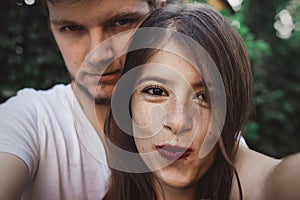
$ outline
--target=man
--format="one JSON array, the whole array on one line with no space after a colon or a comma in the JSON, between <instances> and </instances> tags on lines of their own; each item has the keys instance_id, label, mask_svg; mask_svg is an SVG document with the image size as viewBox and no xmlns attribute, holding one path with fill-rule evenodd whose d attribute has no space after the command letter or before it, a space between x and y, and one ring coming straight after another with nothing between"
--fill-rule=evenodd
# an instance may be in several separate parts
<instances>
[{"instance_id":1,"label":"man","mask_svg":"<svg viewBox=\"0 0 300 200\"><path fill-rule=\"evenodd\" d=\"M167 2L167 0L156 0L156 6L157 8L166 6Z\"/></svg>"},{"instance_id":2,"label":"man","mask_svg":"<svg viewBox=\"0 0 300 200\"><path fill-rule=\"evenodd\" d=\"M103 135L102 131L111 96L112 90L119 78L122 70L122 59L115 58L120 50L127 47L119 42L129 40L130 35L123 35L118 39L119 43L109 41L102 45L100 51L93 53L100 43L113 36L124 31L137 27L151 10L155 8L156 0L48 0L46 4L49 12L49 21L51 29L72 79L71 85L58 85L47 91L36 91L32 89L26 89L19 92L16 97L11 98L0 106L0 200L27 199L33 200L64 199L101 199L105 193L110 173L106 163L106 156L101 139ZM103 66L109 65L104 72Z\"/></svg>"}]
</instances>

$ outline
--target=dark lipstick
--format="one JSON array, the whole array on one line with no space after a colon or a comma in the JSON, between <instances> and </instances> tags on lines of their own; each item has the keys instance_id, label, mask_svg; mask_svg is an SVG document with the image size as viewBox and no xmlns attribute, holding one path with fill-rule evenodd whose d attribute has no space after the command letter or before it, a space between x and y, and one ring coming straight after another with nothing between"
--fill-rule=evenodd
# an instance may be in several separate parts
<instances>
[{"instance_id":1,"label":"dark lipstick","mask_svg":"<svg viewBox=\"0 0 300 200\"><path fill-rule=\"evenodd\" d=\"M192 149L183 147L168 145L159 145L155 146L158 151L162 157L163 157L168 160L173 161L182 159L190 155Z\"/></svg>"}]
</instances>

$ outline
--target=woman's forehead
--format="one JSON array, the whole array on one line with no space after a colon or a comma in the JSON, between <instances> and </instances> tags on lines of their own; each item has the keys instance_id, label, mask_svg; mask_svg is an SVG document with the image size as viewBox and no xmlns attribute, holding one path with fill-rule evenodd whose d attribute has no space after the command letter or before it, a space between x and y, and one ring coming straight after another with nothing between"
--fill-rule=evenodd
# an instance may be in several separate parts
<instances>
[{"instance_id":1,"label":"woman's forehead","mask_svg":"<svg viewBox=\"0 0 300 200\"><path fill-rule=\"evenodd\" d=\"M151 64L151 66L145 67L144 73L146 74L153 73L158 74L162 73L161 74L165 73L166 77L168 75L175 75L171 72L173 71L180 75L185 77L201 79L201 76L200 76L198 67L189 62L189 60L188 60L182 56L172 52L165 51L159 50L148 60L146 64ZM152 66L157 66L155 67L150 67Z\"/></svg>"}]
</instances>

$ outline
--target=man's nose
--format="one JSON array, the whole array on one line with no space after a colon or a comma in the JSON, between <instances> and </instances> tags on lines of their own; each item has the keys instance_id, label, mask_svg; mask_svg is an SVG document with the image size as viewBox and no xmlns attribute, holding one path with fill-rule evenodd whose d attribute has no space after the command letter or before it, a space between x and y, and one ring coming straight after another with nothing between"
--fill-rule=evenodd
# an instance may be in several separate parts
<instances>
[{"instance_id":1,"label":"man's nose","mask_svg":"<svg viewBox=\"0 0 300 200\"><path fill-rule=\"evenodd\" d=\"M183 102L175 101L171 103L166 107L166 109L167 113L165 121L165 127L166 127L171 130L173 134L178 134L190 131L193 127L193 121L192 117L193 113L192 109L190 108L190 104Z\"/></svg>"},{"instance_id":2,"label":"man's nose","mask_svg":"<svg viewBox=\"0 0 300 200\"><path fill-rule=\"evenodd\" d=\"M110 38L105 35L101 30L93 30L95 31L91 31L89 37L90 37L89 44L90 42L89 47L90 45L88 56L87 54L86 59L89 64L89 65L96 66L103 66L101 67L107 66L113 62L115 56L114 53L112 46L112 42Z\"/></svg>"}]
</instances>

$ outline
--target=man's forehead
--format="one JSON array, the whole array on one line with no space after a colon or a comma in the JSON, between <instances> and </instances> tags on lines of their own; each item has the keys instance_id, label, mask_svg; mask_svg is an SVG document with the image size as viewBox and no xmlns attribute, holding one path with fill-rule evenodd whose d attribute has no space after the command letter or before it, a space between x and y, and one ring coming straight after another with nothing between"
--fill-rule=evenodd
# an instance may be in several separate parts
<instances>
[{"instance_id":1,"label":"man's forehead","mask_svg":"<svg viewBox=\"0 0 300 200\"><path fill-rule=\"evenodd\" d=\"M54 4L63 4L70 5L78 3L84 1L82 0L44 0L47 2Z\"/></svg>"},{"instance_id":2,"label":"man's forehead","mask_svg":"<svg viewBox=\"0 0 300 200\"><path fill-rule=\"evenodd\" d=\"M150 9L147 4L145 0L86 0L80 1L82 0L76 0L79 2L76 4L68 5L64 4L48 3L49 15L51 19L59 20L59 21L63 20L67 20L78 21L78 23L90 21L91 23L95 23L90 20L96 20L100 23L107 22L107 20L117 20L120 18L129 17L133 17L138 18L143 16L149 13Z\"/></svg>"},{"instance_id":3,"label":"man's forehead","mask_svg":"<svg viewBox=\"0 0 300 200\"><path fill-rule=\"evenodd\" d=\"M92 1L90 0L44 0L45 3L49 2L54 4L58 3L59 4L63 4L70 5L80 3L86 1ZM157 2L166 1L164 0L139 0L141 1L145 1L150 5L148 6L155 7L157 4ZM111 0L96 0L100 2L103 1L113 1ZM125 1L127 0L123 0Z\"/></svg>"},{"instance_id":4,"label":"man's forehead","mask_svg":"<svg viewBox=\"0 0 300 200\"><path fill-rule=\"evenodd\" d=\"M97 9L101 9L101 13L102 12L106 10L114 11L121 10L126 7L127 10L136 10L136 12L143 7L150 11L154 9L156 5L152 5L155 0L43 0L48 3L47 4L48 9L51 7L56 9L61 8L67 9L70 10L69 8L74 9L74 8L83 10L84 9L93 9L93 7L97 7Z\"/></svg>"}]
</instances>

